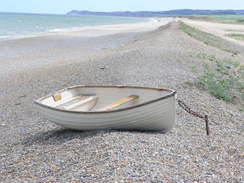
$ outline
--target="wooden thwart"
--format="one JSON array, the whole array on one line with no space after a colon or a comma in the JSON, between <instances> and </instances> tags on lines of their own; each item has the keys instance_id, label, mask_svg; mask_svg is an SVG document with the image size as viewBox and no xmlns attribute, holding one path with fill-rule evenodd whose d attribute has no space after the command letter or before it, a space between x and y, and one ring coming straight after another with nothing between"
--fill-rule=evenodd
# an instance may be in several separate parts
<instances>
[{"instance_id":1,"label":"wooden thwart","mask_svg":"<svg viewBox=\"0 0 244 183\"><path fill-rule=\"evenodd\" d=\"M62 98L61 94L56 94L52 96L54 101L56 102L61 100Z\"/></svg>"},{"instance_id":2,"label":"wooden thwart","mask_svg":"<svg viewBox=\"0 0 244 183\"><path fill-rule=\"evenodd\" d=\"M90 96L92 97L89 97L74 104L70 105L64 108L67 110L73 110L78 108L81 107L81 106L91 102L95 100L97 100L98 97L94 96Z\"/></svg>"},{"instance_id":3,"label":"wooden thwart","mask_svg":"<svg viewBox=\"0 0 244 183\"><path fill-rule=\"evenodd\" d=\"M60 109L71 110L78 108L81 106L86 104L95 100L97 100L97 97L96 96L82 95L81 96L77 96L63 100L57 101L57 105L55 107Z\"/></svg>"},{"instance_id":4,"label":"wooden thwart","mask_svg":"<svg viewBox=\"0 0 244 183\"><path fill-rule=\"evenodd\" d=\"M121 105L137 99L139 98L139 96L133 95L129 96L124 98L122 98L118 100L113 103L106 106L97 110L98 111L107 111L115 108Z\"/></svg>"}]
</instances>

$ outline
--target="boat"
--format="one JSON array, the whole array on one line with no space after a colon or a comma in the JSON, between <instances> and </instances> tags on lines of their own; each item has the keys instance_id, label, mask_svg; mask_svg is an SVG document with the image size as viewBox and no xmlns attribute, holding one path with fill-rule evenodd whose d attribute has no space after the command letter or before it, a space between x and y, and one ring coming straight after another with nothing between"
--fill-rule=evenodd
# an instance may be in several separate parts
<instances>
[{"instance_id":1,"label":"boat","mask_svg":"<svg viewBox=\"0 0 244 183\"><path fill-rule=\"evenodd\" d=\"M134 130L169 131L174 126L175 122L176 91L170 89L158 88L135 87L129 86L85 86L75 86L63 89L36 100L34 101L38 108L40 113L42 113L48 120L68 129L79 130L98 130L105 129L128 130Z\"/></svg>"}]
</instances>

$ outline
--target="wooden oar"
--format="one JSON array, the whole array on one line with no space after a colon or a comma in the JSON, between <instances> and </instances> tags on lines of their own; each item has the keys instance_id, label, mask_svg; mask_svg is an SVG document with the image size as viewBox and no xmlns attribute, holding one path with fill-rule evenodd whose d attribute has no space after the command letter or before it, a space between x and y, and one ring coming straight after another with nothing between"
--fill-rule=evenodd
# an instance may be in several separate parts
<instances>
[{"instance_id":1,"label":"wooden oar","mask_svg":"<svg viewBox=\"0 0 244 183\"><path fill-rule=\"evenodd\" d=\"M126 97L118 100L113 103L99 109L96 111L107 111L117 107L121 105L137 99L139 98L139 96L133 95Z\"/></svg>"}]
</instances>

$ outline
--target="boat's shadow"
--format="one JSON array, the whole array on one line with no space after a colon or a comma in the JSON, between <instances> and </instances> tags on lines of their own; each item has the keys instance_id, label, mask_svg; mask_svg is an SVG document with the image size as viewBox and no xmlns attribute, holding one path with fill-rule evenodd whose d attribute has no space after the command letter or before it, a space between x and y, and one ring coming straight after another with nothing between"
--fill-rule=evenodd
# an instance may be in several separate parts
<instances>
[{"instance_id":1,"label":"boat's shadow","mask_svg":"<svg viewBox=\"0 0 244 183\"><path fill-rule=\"evenodd\" d=\"M99 133L101 132L97 131L78 131L66 129L56 129L45 132L41 132L34 135L30 136L26 138L22 141L22 144L27 146L30 145L36 144L45 145L55 145L62 144L68 141L70 141L74 139L81 139L89 138L95 136Z\"/></svg>"},{"instance_id":2,"label":"boat's shadow","mask_svg":"<svg viewBox=\"0 0 244 183\"><path fill-rule=\"evenodd\" d=\"M22 141L22 145L29 146L34 145L32 144L47 145L57 145L76 139L82 140L88 138L99 135L101 136L107 133L117 133L115 132L124 133L140 133L159 134L163 134L166 132L160 131L152 131L132 130L109 130L89 131L80 131L65 129L56 129L45 132L41 132L26 138Z\"/></svg>"}]
</instances>

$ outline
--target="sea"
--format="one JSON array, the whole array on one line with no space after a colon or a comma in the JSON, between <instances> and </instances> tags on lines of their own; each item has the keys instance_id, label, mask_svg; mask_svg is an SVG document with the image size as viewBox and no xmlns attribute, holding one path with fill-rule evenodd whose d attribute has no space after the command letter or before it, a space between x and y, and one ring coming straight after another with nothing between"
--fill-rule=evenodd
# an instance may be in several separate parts
<instances>
[{"instance_id":1,"label":"sea","mask_svg":"<svg viewBox=\"0 0 244 183\"><path fill-rule=\"evenodd\" d=\"M10 13L9 13L0 13L0 38L5 38L18 36L33 35L49 32L66 30L69 29L77 29L83 27L92 26L105 25L122 24L137 23L142 22L149 21L149 18L130 17L108 16L91 16L93 15L85 16L87 15L81 16L57 15L35 14Z\"/></svg>"}]
</instances>

